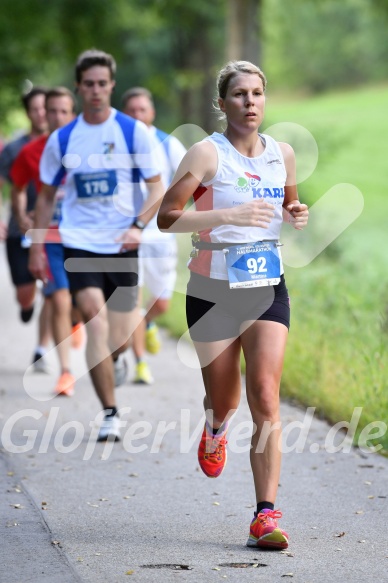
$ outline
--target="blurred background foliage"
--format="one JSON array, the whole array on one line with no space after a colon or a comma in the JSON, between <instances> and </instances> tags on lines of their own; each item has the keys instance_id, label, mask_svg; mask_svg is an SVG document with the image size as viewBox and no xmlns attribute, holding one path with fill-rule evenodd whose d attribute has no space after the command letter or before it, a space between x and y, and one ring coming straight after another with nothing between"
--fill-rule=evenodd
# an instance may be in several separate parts
<instances>
[{"instance_id":1,"label":"blurred background foliage","mask_svg":"<svg viewBox=\"0 0 388 583\"><path fill-rule=\"evenodd\" d=\"M19 94L31 84L60 84L73 85L73 67L76 56L86 48L95 47L113 54L118 64L117 87L113 105L120 106L120 95L131 85L146 85L154 94L162 124L168 130L181 123L196 123L209 132L215 128L217 122L211 105L215 90L214 80L216 71L228 58L245 58L258 63L269 76L269 87L278 91L310 93L323 92L334 88L381 81L388 78L388 47L386 29L388 21L388 0L293 0L292 5L286 0L198 0L73 0L3 0L0 27L0 109L2 134L7 133L13 118L10 111L19 107Z\"/></svg>"}]
</instances>

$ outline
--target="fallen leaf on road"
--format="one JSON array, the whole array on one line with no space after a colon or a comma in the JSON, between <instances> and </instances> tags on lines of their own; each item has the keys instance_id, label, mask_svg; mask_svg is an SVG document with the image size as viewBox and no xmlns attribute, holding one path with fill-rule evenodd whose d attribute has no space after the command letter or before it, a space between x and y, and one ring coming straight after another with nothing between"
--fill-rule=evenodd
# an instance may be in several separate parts
<instances>
[{"instance_id":1,"label":"fallen leaf on road","mask_svg":"<svg viewBox=\"0 0 388 583\"><path fill-rule=\"evenodd\" d=\"M292 573L287 573L285 574L284 574L280 577L292 577L295 575Z\"/></svg>"},{"instance_id":2,"label":"fallen leaf on road","mask_svg":"<svg viewBox=\"0 0 388 583\"><path fill-rule=\"evenodd\" d=\"M334 535L334 536L339 538L344 536L345 534L345 532L341 532L341 533Z\"/></svg>"},{"instance_id":3,"label":"fallen leaf on road","mask_svg":"<svg viewBox=\"0 0 388 583\"><path fill-rule=\"evenodd\" d=\"M23 508L21 504L11 504L10 506L16 509L20 509Z\"/></svg>"},{"instance_id":4,"label":"fallen leaf on road","mask_svg":"<svg viewBox=\"0 0 388 583\"><path fill-rule=\"evenodd\" d=\"M364 511L363 510L359 510L354 513L358 515L364 514Z\"/></svg>"},{"instance_id":5,"label":"fallen leaf on road","mask_svg":"<svg viewBox=\"0 0 388 583\"><path fill-rule=\"evenodd\" d=\"M128 575L132 575L134 572L134 570L129 570L124 574Z\"/></svg>"},{"instance_id":6,"label":"fallen leaf on road","mask_svg":"<svg viewBox=\"0 0 388 583\"><path fill-rule=\"evenodd\" d=\"M11 476L10 477L14 476L14 472L13 471L9 471L8 473L7 471L7 476Z\"/></svg>"},{"instance_id":7,"label":"fallen leaf on road","mask_svg":"<svg viewBox=\"0 0 388 583\"><path fill-rule=\"evenodd\" d=\"M56 540L52 540L51 543L53 545L59 545L60 543L60 542Z\"/></svg>"},{"instance_id":8,"label":"fallen leaf on road","mask_svg":"<svg viewBox=\"0 0 388 583\"><path fill-rule=\"evenodd\" d=\"M221 504L218 502L214 502L211 504L218 506Z\"/></svg>"}]
</instances>

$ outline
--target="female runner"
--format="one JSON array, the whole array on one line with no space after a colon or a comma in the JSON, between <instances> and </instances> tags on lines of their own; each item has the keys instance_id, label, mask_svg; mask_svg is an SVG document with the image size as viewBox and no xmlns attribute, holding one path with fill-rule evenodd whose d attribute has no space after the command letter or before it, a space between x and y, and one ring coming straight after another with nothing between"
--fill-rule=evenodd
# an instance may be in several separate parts
<instances>
[{"instance_id":1,"label":"female runner","mask_svg":"<svg viewBox=\"0 0 388 583\"><path fill-rule=\"evenodd\" d=\"M277 525L282 513L274 508L279 481L281 460L279 400L280 383L290 319L289 299L283 271L279 241L282 222L286 220L299 230L307 224L308 208L298 200L294 151L289 144L277 142L268 135L258 133L264 114L266 78L258 67L247 61L234 61L227 64L218 74L218 105L227 122L224 133L216 133L196 144L186 154L160 207L158 221L159 229L174 232L192 232L193 250L189 264L191 274L187 289L186 308L189 331L199 358L206 395L204 401L207 419L198 451L199 464L205 474L214 478L220 475L226 463L228 421L237 409L241 392L240 351L243 350L246 363L246 392L253 423L250 457L255 487L257 507L250 528L248 546L285 549L288 545L288 534ZM195 211L184 210L191 196L195 201Z\"/></svg>"}]
</instances>

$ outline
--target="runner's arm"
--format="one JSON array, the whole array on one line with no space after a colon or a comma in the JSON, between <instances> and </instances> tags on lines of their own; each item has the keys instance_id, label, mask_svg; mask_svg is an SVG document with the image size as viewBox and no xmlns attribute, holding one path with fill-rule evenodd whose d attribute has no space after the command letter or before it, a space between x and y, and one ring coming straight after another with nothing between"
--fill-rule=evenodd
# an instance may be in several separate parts
<instances>
[{"instance_id":1,"label":"runner's arm","mask_svg":"<svg viewBox=\"0 0 388 583\"><path fill-rule=\"evenodd\" d=\"M283 206L283 220L291 224L296 230L301 230L307 225L309 212L307 205L300 203L298 195L296 180L296 163L294 149L288 144L280 142L279 145L283 154L287 175L285 187L285 194Z\"/></svg>"},{"instance_id":2,"label":"runner's arm","mask_svg":"<svg viewBox=\"0 0 388 583\"><path fill-rule=\"evenodd\" d=\"M4 214L3 194L2 190L6 180L0 174L0 241L6 240L7 236L7 225L4 219L3 212Z\"/></svg>"},{"instance_id":3,"label":"runner's arm","mask_svg":"<svg viewBox=\"0 0 388 583\"><path fill-rule=\"evenodd\" d=\"M30 231L32 242L29 254L29 270L35 278L40 279L45 283L47 280L47 262L44 250L44 243L46 232L51 220L54 211L55 203L55 194L58 187L45 184L43 184L38 196L36 204L35 211L33 230Z\"/></svg>"},{"instance_id":4,"label":"runner's arm","mask_svg":"<svg viewBox=\"0 0 388 583\"><path fill-rule=\"evenodd\" d=\"M161 231L172 232L182 232L199 231L226 224L246 226L258 226L266 228L274 214L272 205L261 200L248 203L231 208L212 210L191 211L185 209L186 204L200 186L211 181L217 173L218 159L216 148L209 142L203 141L196 144L191 148L183 159L173 180L163 199L158 216L158 226ZM205 190L202 196L206 196L206 186Z\"/></svg>"},{"instance_id":5,"label":"runner's arm","mask_svg":"<svg viewBox=\"0 0 388 583\"><path fill-rule=\"evenodd\" d=\"M20 230L22 234L25 234L27 230L32 228L33 224L33 213L27 213L27 195L26 191L24 187L20 187L15 184L11 185L11 199L12 209L17 221Z\"/></svg>"},{"instance_id":6,"label":"runner's arm","mask_svg":"<svg viewBox=\"0 0 388 583\"><path fill-rule=\"evenodd\" d=\"M135 217L146 225L157 212L164 194L164 190L160 175L157 175L151 178L144 179L149 195L145 201L137 217ZM142 230L133 225L117 240L123 242L120 251L132 250L138 248L141 241L141 236Z\"/></svg>"},{"instance_id":7,"label":"runner's arm","mask_svg":"<svg viewBox=\"0 0 388 583\"><path fill-rule=\"evenodd\" d=\"M10 144L7 144L3 149L0 154L0 240L4 240L7 238L8 230L7 225L4 219L4 196L3 189L6 183L9 183L10 179L9 174L10 168L11 168L14 156L12 156Z\"/></svg>"}]
</instances>

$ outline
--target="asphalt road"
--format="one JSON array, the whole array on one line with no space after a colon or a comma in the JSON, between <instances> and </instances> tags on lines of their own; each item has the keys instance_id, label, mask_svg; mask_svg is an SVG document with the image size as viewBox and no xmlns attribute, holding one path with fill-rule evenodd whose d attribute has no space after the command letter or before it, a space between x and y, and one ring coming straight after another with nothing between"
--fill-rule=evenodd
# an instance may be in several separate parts
<instances>
[{"instance_id":1,"label":"asphalt road","mask_svg":"<svg viewBox=\"0 0 388 583\"><path fill-rule=\"evenodd\" d=\"M89 379L82 350L72 352L73 367L77 380L74 398L51 398L58 369L54 350L48 356L53 374L45 375L32 373L29 368L36 337L36 313L32 322L24 326L19 320L1 245L0 250L1 299L0 373L1 427L0 481L0 583L98 583L191 581L197 583L226 580L239 582L292 580L301 583L388 581L388 459L345 446L346 451L327 451L345 439L339 432L334 440L325 421L305 417L306 411L282 402L282 416L286 433L284 458L277 506L283 511L282 527L291 534L288 552L254 550L245 546L255 502L248 452L249 415L245 395L230 428L228 465L220 478L209 481L197 467L196 448L203 421L202 401L203 389L199 370L188 366L177 352L177 343L165 335L162 353L149 357L156 384L149 387L127 384L116 390L123 421L123 440L113 445L96 444L94 438L100 408ZM306 427L311 425L304 435L299 428L303 420ZM133 371L133 358L129 352L130 375Z\"/></svg>"}]
</instances>

